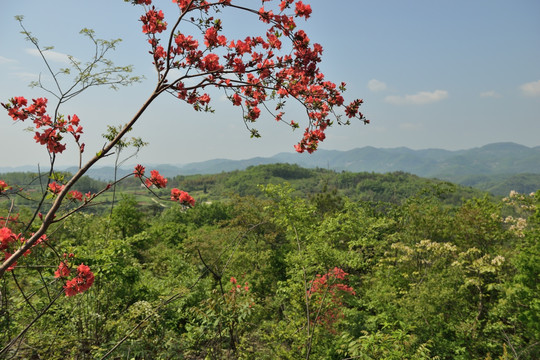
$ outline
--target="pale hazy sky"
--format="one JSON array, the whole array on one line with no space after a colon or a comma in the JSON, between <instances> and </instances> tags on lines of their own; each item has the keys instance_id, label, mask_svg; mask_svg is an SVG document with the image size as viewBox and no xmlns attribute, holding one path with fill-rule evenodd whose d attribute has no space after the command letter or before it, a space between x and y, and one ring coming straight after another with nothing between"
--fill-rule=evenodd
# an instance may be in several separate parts
<instances>
[{"instance_id":1,"label":"pale hazy sky","mask_svg":"<svg viewBox=\"0 0 540 360\"><path fill-rule=\"evenodd\" d=\"M346 127L335 127L327 132L327 139L319 148L347 150L363 146L459 149L466 149L494 142L510 141L529 146L540 146L540 0L461 0L445 1L423 0L305 0L314 10L309 21L298 20L299 27L305 29L312 41L324 46L322 70L330 81L348 83L347 99L362 98L366 101L361 110L373 122L367 127L358 122ZM136 73L147 77L144 82L115 92L104 88L91 90L65 105L61 113L79 115L85 130L84 139L89 154L95 153L105 143L101 136L107 125L126 123L153 89L155 75L139 18L143 9L118 0L45 0L3 1L0 17L0 101L4 102L12 96L40 97L48 94L26 86L40 74L45 78L46 70L29 43L23 40L15 15L24 15L26 28L40 39L42 45L55 45L55 50L47 55L51 65L58 68L65 66L65 53L85 61L90 53L90 43L77 33L84 27L93 28L100 39L120 38L124 40L111 57L119 65L134 64ZM166 163L179 164L216 158L242 159L293 151L293 145L301 138L302 130L293 131L269 118L262 118L256 126L262 134L262 139L251 139L243 124L241 111L219 97L214 99L215 114L195 113L189 105L164 97L152 105L132 133L150 143L131 163L153 164ZM47 165L47 157L42 147L34 144L32 133L23 130L31 124L14 123L2 109L0 116L0 166ZM235 12L221 14L226 35L230 29L237 38L252 35L249 30L253 22ZM67 151L58 158L58 164L77 164L77 154ZM174 7L170 0L154 1L168 15ZM304 114L292 111L288 117L305 125ZM260 7L260 0L241 0L256 7Z\"/></svg>"}]
</instances>

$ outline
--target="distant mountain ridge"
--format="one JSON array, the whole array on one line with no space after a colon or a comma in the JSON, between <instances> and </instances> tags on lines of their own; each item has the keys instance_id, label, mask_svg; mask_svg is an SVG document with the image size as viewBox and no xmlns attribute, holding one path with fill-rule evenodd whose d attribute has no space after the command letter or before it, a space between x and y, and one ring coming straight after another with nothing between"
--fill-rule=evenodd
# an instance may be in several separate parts
<instances>
[{"instance_id":1,"label":"distant mountain ridge","mask_svg":"<svg viewBox=\"0 0 540 360\"><path fill-rule=\"evenodd\" d=\"M453 151L440 149L433 149L413 150L405 147L393 148L384 148L366 147L353 149L348 151L328 150L321 149L312 154L280 153L270 157L257 157L241 160L216 159L177 166L169 164L146 166L158 169L165 177L172 177L178 175L211 174L245 169L250 166L277 163L285 163L296 164L307 169L316 167L339 171L387 173L387 172L402 171L423 177L438 178L453 181L475 175L511 175L527 173L532 174L540 174L540 146L530 147L509 142L487 144L481 147L464 150ZM93 178L104 180L112 180L114 172L112 167L103 167L89 170L88 175ZM17 168L0 168L0 172L33 171L31 167ZM118 170L119 177L132 171L132 167L126 167ZM77 168L62 168L66 171L74 172Z\"/></svg>"},{"instance_id":2,"label":"distant mountain ridge","mask_svg":"<svg viewBox=\"0 0 540 360\"><path fill-rule=\"evenodd\" d=\"M180 174L209 174L244 169L251 166L274 163L284 163L297 164L302 167L311 168L317 167L339 171L384 173L398 171L403 171L424 177L451 178L461 177L467 175L492 175L529 173L540 174L540 145L533 148L513 143L494 143L477 148L453 151L440 149L413 150L405 147L395 148L382 148L366 147L353 149L348 151L326 150L319 150L312 154L281 153L268 158L255 158L244 160L233 160L219 159L189 164L179 167Z\"/></svg>"}]
</instances>

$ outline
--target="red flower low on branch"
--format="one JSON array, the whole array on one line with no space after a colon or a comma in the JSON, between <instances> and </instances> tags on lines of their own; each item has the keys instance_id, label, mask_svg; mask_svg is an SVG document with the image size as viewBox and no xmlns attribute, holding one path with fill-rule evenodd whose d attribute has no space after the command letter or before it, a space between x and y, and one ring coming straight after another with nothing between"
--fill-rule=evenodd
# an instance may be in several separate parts
<instances>
[{"instance_id":1,"label":"red flower low on branch","mask_svg":"<svg viewBox=\"0 0 540 360\"><path fill-rule=\"evenodd\" d=\"M70 280L68 280L64 286L66 296L73 296L79 293L82 293L89 289L94 283L94 274L91 272L89 267L81 263L77 269L77 276Z\"/></svg>"},{"instance_id":2,"label":"red flower low on branch","mask_svg":"<svg viewBox=\"0 0 540 360\"><path fill-rule=\"evenodd\" d=\"M69 268L64 261L62 261L59 266L57 270L55 272L55 278L64 277L65 277L69 276L70 272L70 270Z\"/></svg>"},{"instance_id":3,"label":"red flower low on branch","mask_svg":"<svg viewBox=\"0 0 540 360\"><path fill-rule=\"evenodd\" d=\"M162 176L161 176L157 170L152 170L151 173L151 177L147 179L146 179L145 183L147 187L151 187L153 185L157 187L158 188L165 188L167 184L168 180Z\"/></svg>"},{"instance_id":4,"label":"red flower low on branch","mask_svg":"<svg viewBox=\"0 0 540 360\"><path fill-rule=\"evenodd\" d=\"M189 206L193 207L195 205L195 201L194 198L184 191L182 191L174 187L171 191L171 200L174 201L178 202L183 205L185 206Z\"/></svg>"},{"instance_id":5,"label":"red flower low on branch","mask_svg":"<svg viewBox=\"0 0 540 360\"><path fill-rule=\"evenodd\" d=\"M134 170L134 176L138 178L141 178L145 173L145 167L141 166L143 165L137 164Z\"/></svg>"},{"instance_id":6,"label":"red flower low on branch","mask_svg":"<svg viewBox=\"0 0 540 360\"><path fill-rule=\"evenodd\" d=\"M343 296L347 294L352 295L356 294L354 290L343 282L349 274L337 267L336 267L323 275L318 274L315 279L311 282L311 286L308 292L309 299L313 299L316 308L320 308L320 313L317 318L313 320L314 324L318 323L322 323L328 330L333 331L333 324L339 319L343 317L342 309L343 305Z\"/></svg>"},{"instance_id":7,"label":"red flower low on branch","mask_svg":"<svg viewBox=\"0 0 540 360\"><path fill-rule=\"evenodd\" d=\"M82 202L83 200L83 195L80 191L74 190L69 192L67 197L70 199L71 199Z\"/></svg>"},{"instance_id":8,"label":"red flower low on branch","mask_svg":"<svg viewBox=\"0 0 540 360\"><path fill-rule=\"evenodd\" d=\"M12 231L12 230L6 227L2 227L1 229L0 227L0 250L4 250L8 248L9 244L10 244L16 241L17 237Z\"/></svg>"},{"instance_id":9,"label":"red flower low on branch","mask_svg":"<svg viewBox=\"0 0 540 360\"><path fill-rule=\"evenodd\" d=\"M0 181L0 194L5 191L10 190L12 187L8 185L5 181L1 180Z\"/></svg>"},{"instance_id":10,"label":"red flower low on branch","mask_svg":"<svg viewBox=\"0 0 540 360\"><path fill-rule=\"evenodd\" d=\"M58 194L63 190L64 186L64 185L57 184L56 182L53 182L48 185L48 187L49 191L53 194Z\"/></svg>"}]
</instances>

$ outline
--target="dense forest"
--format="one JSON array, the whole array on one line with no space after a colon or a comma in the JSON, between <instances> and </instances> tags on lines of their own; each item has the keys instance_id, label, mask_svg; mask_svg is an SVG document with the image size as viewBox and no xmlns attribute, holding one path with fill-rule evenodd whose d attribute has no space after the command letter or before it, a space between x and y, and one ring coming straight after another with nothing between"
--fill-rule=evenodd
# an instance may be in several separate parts
<instances>
[{"instance_id":1,"label":"dense forest","mask_svg":"<svg viewBox=\"0 0 540 360\"><path fill-rule=\"evenodd\" d=\"M426 179L400 172L386 174L335 172L322 169L305 169L295 165L277 164L252 167L246 170L210 175L179 176L169 179L168 186L186 190L198 201L192 209L169 202L166 190L141 188L139 179L129 177L103 194L99 202L52 225L47 241L19 261L16 268L0 280L0 338L1 358L35 359L461 359L540 359L540 191L526 195L514 191L503 198L446 182ZM0 221L26 224L47 180L31 172L0 175L14 189L0 194ZM95 283L86 293L65 297L61 280L55 276L60 258L70 265L84 263L94 270ZM108 184L86 177L77 183L80 192L98 192ZM64 181L70 174L55 174L55 181ZM62 212L67 213L74 208L69 202ZM10 218L11 213L19 213L19 219Z\"/></svg>"}]
</instances>

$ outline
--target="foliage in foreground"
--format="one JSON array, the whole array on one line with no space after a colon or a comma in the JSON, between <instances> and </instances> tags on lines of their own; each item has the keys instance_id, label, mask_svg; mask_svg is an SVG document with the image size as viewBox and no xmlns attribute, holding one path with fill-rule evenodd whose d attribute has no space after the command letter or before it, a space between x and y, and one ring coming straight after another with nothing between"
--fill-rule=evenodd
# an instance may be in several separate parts
<instances>
[{"instance_id":1,"label":"foliage in foreground","mask_svg":"<svg viewBox=\"0 0 540 360\"><path fill-rule=\"evenodd\" d=\"M399 205L375 207L327 192L315 194L309 199L294 196L290 188L270 184L263 189L267 198L235 197L229 201L196 205L192 210L174 206L156 214L127 195L110 213L92 215L79 213L65 220L52 234L61 247L85 257L65 261L90 265L95 273L95 285L85 293L68 299L54 275L56 260L45 247L35 251L36 256L23 259L9 277L2 278L1 341L3 345L23 331L42 306L61 293L48 312L39 318L7 355L22 358L66 358L89 359L104 357L117 344L111 358L258 359L531 359L540 357L539 237L540 233L540 191L535 197L515 193L499 202L477 197L451 207L444 203L445 194L420 192Z\"/></svg>"}]
</instances>

